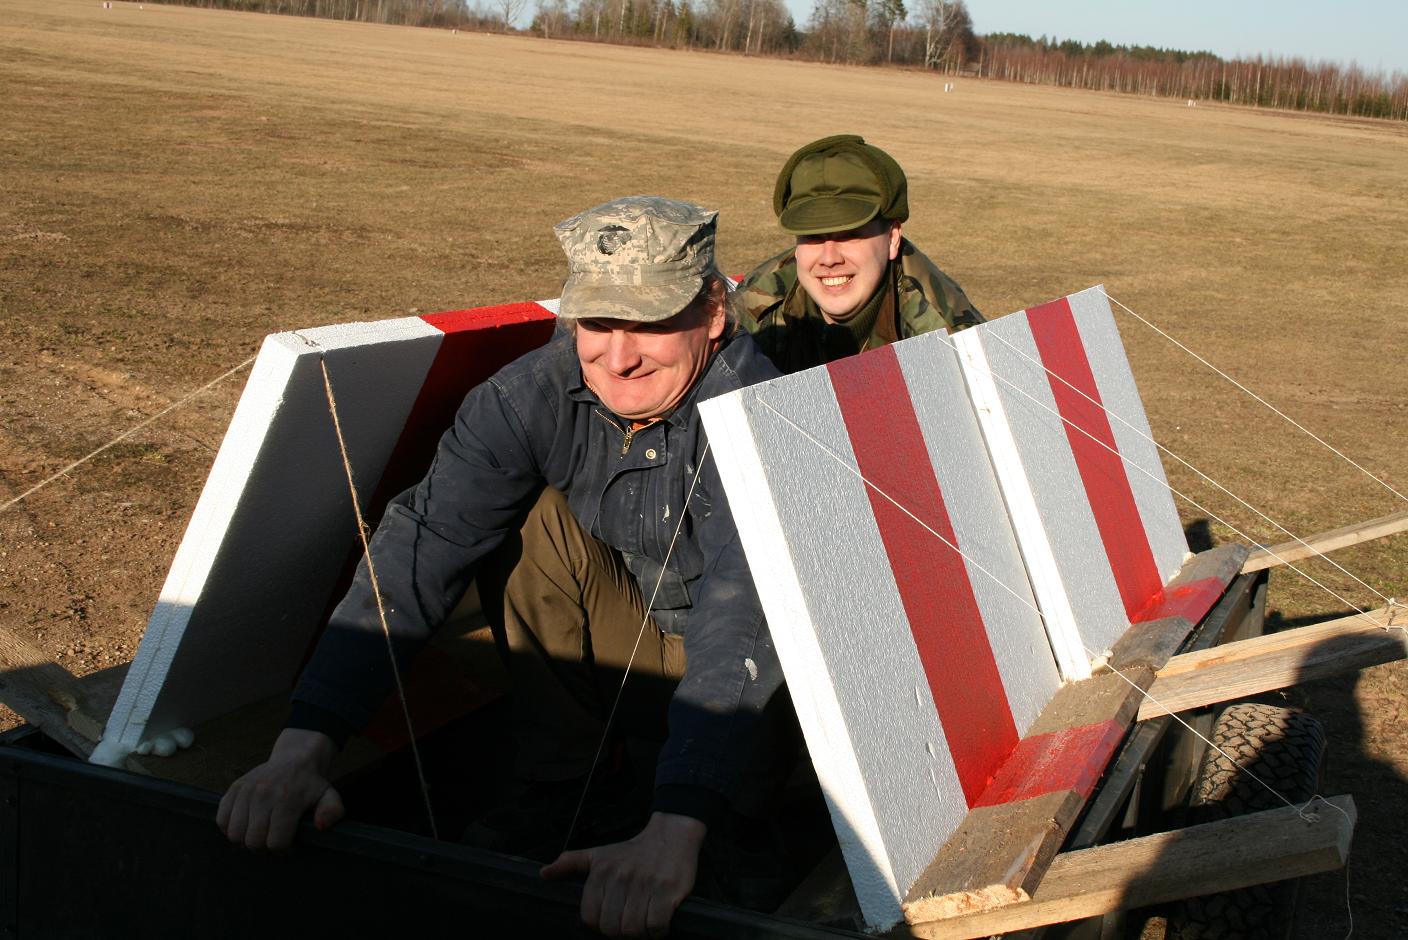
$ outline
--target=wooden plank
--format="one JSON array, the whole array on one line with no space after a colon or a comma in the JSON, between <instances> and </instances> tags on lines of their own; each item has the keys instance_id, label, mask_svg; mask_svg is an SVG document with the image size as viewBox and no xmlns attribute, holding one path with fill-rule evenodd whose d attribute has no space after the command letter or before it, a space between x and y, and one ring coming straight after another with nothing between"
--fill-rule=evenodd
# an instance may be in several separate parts
<instances>
[{"instance_id":1,"label":"wooden plank","mask_svg":"<svg viewBox=\"0 0 1408 940\"><path fill-rule=\"evenodd\" d=\"M1408 614L1401 608L1382 608L1372 612L1236 642L1174 657L1162 668L1138 714L1139 721L1230 700L1408 657Z\"/></svg>"},{"instance_id":2,"label":"wooden plank","mask_svg":"<svg viewBox=\"0 0 1408 940\"><path fill-rule=\"evenodd\" d=\"M1228 585L1238 576L1248 551L1244 545L1226 544L1197 554L1188 560L1173 579L1165 586L1156 600L1125 632L1115 644L1108 659L1110 669L1120 670L1136 665L1146 665L1159 670L1180 647L1196 623L1202 621L1226 592Z\"/></svg>"},{"instance_id":3,"label":"wooden plank","mask_svg":"<svg viewBox=\"0 0 1408 940\"><path fill-rule=\"evenodd\" d=\"M1057 693L959 827L911 887L901 908L911 923L1023 901L1037 885L1109 761L1155 672L1185 640L1194 623L1237 576L1247 552L1244 546L1226 545L1193 556L1167 585L1151 611L1172 615L1133 624L1111 652L1109 672L1092 680L1068 684ZM1112 733L1089 735L1077 746L1070 737L1074 729L1091 729L1110 721ZM1088 762L1080 775L1062 778L1061 771L1070 769L1073 752ZM1224 613L1227 604L1213 608Z\"/></svg>"},{"instance_id":4,"label":"wooden plank","mask_svg":"<svg viewBox=\"0 0 1408 940\"><path fill-rule=\"evenodd\" d=\"M1246 546L1235 543L1228 543L1198 553L1188 560L1173 579L1165 587L1165 593L1171 593L1180 588L1206 580L1214 579L1226 586L1243 570L1249 551Z\"/></svg>"},{"instance_id":5,"label":"wooden plank","mask_svg":"<svg viewBox=\"0 0 1408 940\"><path fill-rule=\"evenodd\" d=\"M1121 674L1109 674L1063 686L957 830L911 887L902 906L907 922L919 923L1027 900L1037 886L1105 767L1137 708L1144 687L1152 681L1153 670L1135 666ZM1103 734L1087 732L1103 728Z\"/></svg>"},{"instance_id":6,"label":"wooden plank","mask_svg":"<svg viewBox=\"0 0 1408 940\"><path fill-rule=\"evenodd\" d=\"M1169 718L1145 721L1129 736L1113 762L1077 828L1071 835L1066 845L1067 850L1089 848L1103 841L1126 808L1133 789L1142 778L1145 765L1153 751L1168 730ZM1222 641L1224 634L1235 633L1258 604L1256 585L1266 577L1260 574L1241 574L1236 576L1217 604L1185 641L1187 651L1206 649Z\"/></svg>"},{"instance_id":7,"label":"wooden plank","mask_svg":"<svg viewBox=\"0 0 1408 940\"><path fill-rule=\"evenodd\" d=\"M1122 671L1132 667L1143 666L1156 670L1162 667L1184 643L1193 626L1192 622L1181 616L1173 616L1133 624L1115 645L1108 659L1108 665L1102 668L1097 666L1096 673L1112 670Z\"/></svg>"},{"instance_id":8,"label":"wooden plank","mask_svg":"<svg viewBox=\"0 0 1408 940\"><path fill-rule=\"evenodd\" d=\"M95 740L82 734L79 729L95 731L95 721L81 710L83 693L78 679L46 654L8 629L0 627L0 700L28 722L40 728L50 737L75 755L86 759L93 749ZM101 733L101 719L97 719L96 732Z\"/></svg>"},{"instance_id":9,"label":"wooden plank","mask_svg":"<svg viewBox=\"0 0 1408 940\"><path fill-rule=\"evenodd\" d=\"M1299 816L1299 808L1286 807L1059 855L1029 902L910 927L911 935L929 940L963 940L1062 922L1336 869L1343 866L1348 856L1357 813L1350 796L1336 796L1311 809L1308 820Z\"/></svg>"},{"instance_id":10,"label":"wooden plank","mask_svg":"<svg viewBox=\"0 0 1408 940\"><path fill-rule=\"evenodd\" d=\"M1302 560L1306 558L1402 532L1408 531L1408 511L1402 511L1359 523L1320 533L1298 541L1292 541L1253 551L1242 568L1245 573Z\"/></svg>"}]
</instances>

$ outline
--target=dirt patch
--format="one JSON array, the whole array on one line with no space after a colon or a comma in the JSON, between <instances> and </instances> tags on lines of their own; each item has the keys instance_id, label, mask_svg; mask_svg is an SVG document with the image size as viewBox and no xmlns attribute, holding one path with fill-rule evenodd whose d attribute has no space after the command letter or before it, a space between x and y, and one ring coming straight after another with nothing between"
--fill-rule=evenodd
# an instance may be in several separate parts
<instances>
[{"instance_id":1,"label":"dirt patch","mask_svg":"<svg viewBox=\"0 0 1408 940\"><path fill-rule=\"evenodd\" d=\"M992 315L1099 284L1402 490L1408 387L1401 364L1408 311L1408 158L1402 126L969 81L947 95L930 75L884 71L118 3L112 11L85 0L15 0L0 6L0 165L0 503L8 500L254 354L265 333L336 322L556 296L564 271L551 224L589 205L630 192L661 192L721 208L720 252L729 271L743 271L784 244L769 211L773 175L792 148L823 133L858 130L896 155L911 174L911 235ZM0 514L0 619L73 670L86 674L131 657L240 390L240 374ZM1401 501L1208 373L1136 320L1117 312L1157 438L1291 530L1313 532L1402 509ZM1357 937L1401 937L1408 929L1399 877L1408 794L1408 743L1402 730L1408 672L1401 663L1292 692L1331 725L1329 793L1353 792L1362 813L1351 881ZM1334 594L1283 572L1274 577L1270 606L1289 624L1382 602L1369 590L1325 564L1305 569ZM1281 542L1283 533L1173 464L1187 522L1208 518L1215 538ZM1408 537L1344 552L1340 563L1384 595L1407 594ZM1343 877L1326 876L1309 895L1310 937L1344 934Z\"/></svg>"}]
</instances>

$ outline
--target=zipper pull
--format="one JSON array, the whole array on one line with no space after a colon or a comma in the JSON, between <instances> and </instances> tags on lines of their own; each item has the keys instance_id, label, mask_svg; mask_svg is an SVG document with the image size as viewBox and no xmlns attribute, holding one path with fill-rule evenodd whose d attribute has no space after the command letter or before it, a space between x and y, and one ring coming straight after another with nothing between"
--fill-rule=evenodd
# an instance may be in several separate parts
<instances>
[{"instance_id":1,"label":"zipper pull","mask_svg":"<svg viewBox=\"0 0 1408 940\"><path fill-rule=\"evenodd\" d=\"M623 442L620 454L623 456L628 453L632 443L635 432L633 427L627 426L624 432Z\"/></svg>"}]
</instances>

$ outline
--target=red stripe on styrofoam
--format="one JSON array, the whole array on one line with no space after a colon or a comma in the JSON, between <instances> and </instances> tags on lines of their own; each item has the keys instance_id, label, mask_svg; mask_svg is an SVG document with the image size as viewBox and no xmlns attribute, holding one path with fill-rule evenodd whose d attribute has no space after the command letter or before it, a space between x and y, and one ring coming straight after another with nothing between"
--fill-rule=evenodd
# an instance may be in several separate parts
<instances>
[{"instance_id":1,"label":"red stripe on styrofoam","mask_svg":"<svg viewBox=\"0 0 1408 940\"><path fill-rule=\"evenodd\" d=\"M1072 790L1088 798L1126 732L1124 724L1111 720L1030 737L1022 740L972 807L999 805L1033 798L1049 793Z\"/></svg>"},{"instance_id":2,"label":"red stripe on styrofoam","mask_svg":"<svg viewBox=\"0 0 1408 940\"><path fill-rule=\"evenodd\" d=\"M551 312L537 303L520 303L421 315L422 320L445 334L385 469L375 502L384 502L423 477L440 436L447 429L467 392L519 357L545 343L552 334L555 318ZM379 519L381 504L373 507Z\"/></svg>"},{"instance_id":3,"label":"red stripe on styrofoam","mask_svg":"<svg viewBox=\"0 0 1408 940\"><path fill-rule=\"evenodd\" d=\"M513 360L546 342L552 333L555 318L549 310L533 302L421 315L420 320L444 333L416 399L408 413L399 436L363 514L372 523L380 519L389 500L419 481L427 470L440 436L450 425L466 393ZM362 548L349 536L349 558L329 598L324 621L350 585Z\"/></svg>"},{"instance_id":4,"label":"red stripe on styrofoam","mask_svg":"<svg viewBox=\"0 0 1408 940\"><path fill-rule=\"evenodd\" d=\"M1136 623L1178 616L1186 618L1190 624L1197 624L1219 599L1225 589L1225 584L1218 578L1212 577L1164 589L1146 607L1130 619Z\"/></svg>"},{"instance_id":5,"label":"red stripe on styrofoam","mask_svg":"<svg viewBox=\"0 0 1408 940\"><path fill-rule=\"evenodd\" d=\"M447 334L468 330L476 330L527 322L553 319L553 314L539 303L531 302L522 302L510 304L440 312L421 315L420 319Z\"/></svg>"},{"instance_id":6,"label":"red stripe on styrofoam","mask_svg":"<svg viewBox=\"0 0 1408 940\"><path fill-rule=\"evenodd\" d=\"M1160 592L1162 580L1106 414L1070 306L1065 298L1026 310L1027 321L1047 374L1050 386L1116 582L1127 615L1132 618Z\"/></svg>"},{"instance_id":7,"label":"red stripe on styrofoam","mask_svg":"<svg viewBox=\"0 0 1408 940\"><path fill-rule=\"evenodd\" d=\"M860 472L870 483L867 493L965 798L971 805L1015 746L1019 737L963 557L950 546L958 544L894 348L887 347L827 365Z\"/></svg>"}]
</instances>

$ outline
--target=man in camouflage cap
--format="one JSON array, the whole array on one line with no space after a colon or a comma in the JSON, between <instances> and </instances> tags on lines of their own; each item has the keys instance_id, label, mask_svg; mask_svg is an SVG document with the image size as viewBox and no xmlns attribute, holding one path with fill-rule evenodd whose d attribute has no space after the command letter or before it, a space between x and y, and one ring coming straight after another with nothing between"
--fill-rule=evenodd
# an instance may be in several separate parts
<instances>
[{"instance_id":1,"label":"man in camouflage cap","mask_svg":"<svg viewBox=\"0 0 1408 940\"><path fill-rule=\"evenodd\" d=\"M796 238L795 246L762 263L746 277L732 299L740 320L780 370L790 373L936 329L958 330L984 320L959 287L901 234L901 224L909 217L906 176L891 156L855 135L838 135L817 140L796 151L783 167L775 185L773 206L782 228Z\"/></svg>"},{"instance_id":2,"label":"man in camouflage cap","mask_svg":"<svg viewBox=\"0 0 1408 940\"><path fill-rule=\"evenodd\" d=\"M549 860L562 849L598 754L605 752L606 721L625 673L632 674L631 692L652 678L667 689L655 715L623 715L668 720L649 806L623 831L593 831L590 799L573 843L590 847L564 852L542 871L546 877L586 876L581 917L607 935L661 935L694 882L703 838L738 793L764 708L781 686L781 672L696 406L699 401L778 375L749 337L728 324L726 289L714 263L716 213L658 197L628 197L591 209L555 227L570 264L559 313L568 328L469 392L422 482L390 503L370 547L399 662L407 663L476 579L485 610L509 659L518 734L516 804L473 830L476 843ZM393 682L365 560L295 689L292 715L268 761L235 783L222 801L217 821L230 840L254 848L284 848L291 842L299 817L311 808L320 827L334 823L344 810L327 772L341 743L367 723Z\"/></svg>"}]
</instances>

